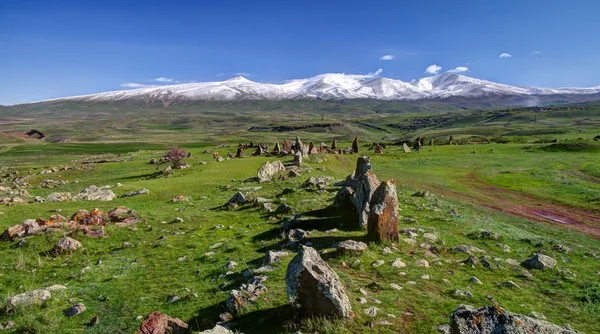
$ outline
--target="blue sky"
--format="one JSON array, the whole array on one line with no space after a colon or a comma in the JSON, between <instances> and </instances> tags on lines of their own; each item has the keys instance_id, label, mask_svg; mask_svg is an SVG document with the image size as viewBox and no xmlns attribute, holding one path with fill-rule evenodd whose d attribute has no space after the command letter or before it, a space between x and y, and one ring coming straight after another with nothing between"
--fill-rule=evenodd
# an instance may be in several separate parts
<instances>
[{"instance_id":1,"label":"blue sky","mask_svg":"<svg viewBox=\"0 0 600 334\"><path fill-rule=\"evenodd\" d=\"M441 73L459 67L469 69L462 74L509 84L551 87L600 85L600 0L559 1L555 0L383 1L294 1L205 1L111 1L60 1L0 0L0 104L12 104L57 97L122 89L122 84L135 83L143 85L166 84L154 79L162 77L181 82L222 80L242 72L253 81L276 82L330 72L365 74L382 69L381 76L410 81L430 74L425 72L428 67ZM384 55L393 56L392 60L381 60ZM511 57L499 57L505 52Z\"/></svg>"}]
</instances>

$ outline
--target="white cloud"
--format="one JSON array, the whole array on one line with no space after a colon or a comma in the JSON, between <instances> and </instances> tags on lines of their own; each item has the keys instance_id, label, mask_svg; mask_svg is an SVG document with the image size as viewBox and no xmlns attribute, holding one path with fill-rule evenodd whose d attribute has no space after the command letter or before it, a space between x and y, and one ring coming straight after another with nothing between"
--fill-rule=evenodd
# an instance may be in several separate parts
<instances>
[{"instance_id":1,"label":"white cloud","mask_svg":"<svg viewBox=\"0 0 600 334\"><path fill-rule=\"evenodd\" d=\"M155 81L162 82L170 83L171 82L176 82L175 80L165 77L158 77L160 78L156 78Z\"/></svg>"},{"instance_id":2,"label":"white cloud","mask_svg":"<svg viewBox=\"0 0 600 334\"><path fill-rule=\"evenodd\" d=\"M237 76L250 76L251 74L247 72L236 72L238 73L233 73Z\"/></svg>"},{"instance_id":3,"label":"white cloud","mask_svg":"<svg viewBox=\"0 0 600 334\"><path fill-rule=\"evenodd\" d=\"M469 71L469 69L468 67L460 66L452 70L447 71L453 73L458 73L465 72Z\"/></svg>"},{"instance_id":4,"label":"white cloud","mask_svg":"<svg viewBox=\"0 0 600 334\"><path fill-rule=\"evenodd\" d=\"M385 55L381 57L380 60L392 60L396 58L392 55Z\"/></svg>"},{"instance_id":5,"label":"white cloud","mask_svg":"<svg viewBox=\"0 0 600 334\"><path fill-rule=\"evenodd\" d=\"M533 55L538 55L542 54L542 51L536 50L537 51L533 51L532 54Z\"/></svg>"},{"instance_id":6,"label":"white cloud","mask_svg":"<svg viewBox=\"0 0 600 334\"><path fill-rule=\"evenodd\" d=\"M373 72L368 73L366 76L378 76L384 71L382 70L384 69L380 68L378 70L373 73Z\"/></svg>"},{"instance_id":7,"label":"white cloud","mask_svg":"<svg viewBox=\"0 0 600 334\"><path fill-rule=\"evenodd\" d=\"M432 64L426 68L425 73L433 74L437 74L442 68L442 67L435 64Z\"/></svg>"},{"instance_id":8,"label":"white cloud","mask_svg":"<svg viewBox=\"0 0 600 334\"><path fill-rule=\"evenodd\" d=\"M508 58L512 57L512 55L508 53L502 53L498 56L501 58Z\"/></svg>"},{"instance_id":9,"label":"white cloud","mask_svg":"<svg viewBox=\"0 0 600 334\"><path fill-rule=\"evenodd\" d=\"M218 77L226 76L225 75L225 73L219 73L215 75Z\"/></svg>"},{"instance_id":10,"label":"white cloud","mask_svg":"<svg viewBox=\"0 0 600 334\"><path fill-rule=\"evenodd\" d=\"M156 87L156 85L151 85L136 83L125 83L120 85L121 87L130 88L137 88L152 87Z\"/></svg>"}]
</instances>

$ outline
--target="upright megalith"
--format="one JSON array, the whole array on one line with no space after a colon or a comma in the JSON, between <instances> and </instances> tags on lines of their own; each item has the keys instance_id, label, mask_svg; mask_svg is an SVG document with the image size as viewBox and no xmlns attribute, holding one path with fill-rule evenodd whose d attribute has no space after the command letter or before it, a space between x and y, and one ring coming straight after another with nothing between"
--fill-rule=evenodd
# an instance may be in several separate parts
<instances>
[{"instance_id":1,"label":"upright megalith","mask_svg":"<svg viewBox=\"0 0 600 334\"><path fill-rule=\"evenodd\" d=\"M300 136L296 136L296 138L295 143L294 143L292 148L293 148L295 152L302 152L303 150L303 146L304 146L302 142L299 137Z\"/></svg>"},{"instance_id":2,"label":"upright megalith","mask_svg":"<svg viewBox=\"0 0 600 334\"><path fill-rule=\"evenodd\" d=\"M282 153L287 154L289 154L293 149L293 143L290 141L286 139L283 143Z\"/></svg>"},{"instance_id":3,"label":"upright megalith","mask_svg":"<svg viewBox=\"0 0 600 334\"><path fill-rule=\"evenodd\" d=\"M403 149L405 153L410 153L412 152L406 143L403 143Z\"/></svg>"},{"instance_id":4,"label":"upright megalith","mask_svg":"<svg viewBox=\"0 0 600 334\"><path fill-rule=\"evenodd\" d=\"M308 154L311 155L318 153L318 151L313 142L311 142L309 143Z\"/></svg>"},{"instance_id":5,"label":"upright megalith","mask_svg":"<svg viewBox=\"0 0 600 334\"><path fill-rule=\"evenodd\" d=\"M235 158L241 158L245 157L243 147L242 145L239 145L236 153Z\"/></svg>"},{"instance_id":6,"label":"upright megalith","mask_svg":"<svg viewBox=\"0 0 600 334\"><path fill-rule=\"evenodd\" d=\"M367 232L367 240L375 242L388 241L399 241L398 232L399 204L396 190L395 181L392 179L382 182L373 194L370 205L370 212L368 220Z\"/></svg>"},{"instance_id":7,"label":"upright megalith","mask_svg":"<svg viewBox=\"0 0 600 334\"><path fill-rule=\"evenodd\" d=\"M341 218L343 224L350 227L359 229L366 228L369 219L371 198L376 189L380 186L380 182L372 171L369 157L365 156L361 156L357 160L356 168L353 175L349 176L348 181L342 189L338 191L334 200L333 207L339 210Z\"/></svg>"},{"instance_id":8,"label":"upright megalith","mask_svg":"<svg viewBox=\"0 0 600 334\"><path fill-rule=\"evenodd\" d=\"M277 142L274 147L272 153L276 154L280 154L281 152L281 150L279 142Z\"/></svg>"},{"instance_id":9,"label":"upright megalith","mask_svg":"<svg viewBox=\"0 0 600 334\"><path fill-rule=\"evenodd\" d=\"M299 151L295 153L294 157L293 166L301 167L302 166L303 156L302 158L302 153L303 152Z\"/></svg>"},{"instance_id":10,"label":"upright megalith","mask_svg":"<svg viewBox=\"0 0 600 334\"><path fill-rule=\"evenodd\" d=\"M331 150L334 151L337 149L337 141L338 140L334 139L331 146Z\"/></svg>"},{"instance_id":11,"label":"upright megalith","mask_svg":"<svg viewBox=\"0 0 600 334\"><path fill-rule=\"evenodd\" d=\"M260 144L259 144L253 155L256 156L260 156L264 154L265 152L265 151L262 145Z\"/></svg>"},{"instance_id":12,"label":"upright megalith","mask_svg":"<svg viewBox=\"0 0 600 334\"><path fill-rule=\"evenodd\" d=\"M287 293L290 303L298 310L301 315L311 317L313 316L338 317L350 319L354 317L350 301L342 284L338 276L320 256L314 248L305 246L301 246L299 253L292 259L287 268L286 279Z\"/></svg>"},{"instance_id":13,"label":"upright megalith","mask_svg":"<svg viewBox=\"0 0 600 334\"><path fill-rule=\"evenodd\" d=\"M352 153L359 153L359 147L358 138L356 135L352 144Z\"/></svg>"}]
</instances>

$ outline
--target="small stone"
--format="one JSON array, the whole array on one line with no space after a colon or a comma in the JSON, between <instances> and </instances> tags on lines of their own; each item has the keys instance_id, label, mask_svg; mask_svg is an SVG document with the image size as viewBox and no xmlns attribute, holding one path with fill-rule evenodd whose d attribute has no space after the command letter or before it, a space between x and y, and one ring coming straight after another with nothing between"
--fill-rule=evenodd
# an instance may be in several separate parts
<instances>
[{"instance_id":1,"label":"small stone","mask_svg":"<svg viewBox=\"0 0 600 334\"><path fill-rule=\"evenodd\" d=\"M182 218L178 217L177 217L171 221L170 224L173 224L182 223L185 221Z\"/></svg>"},{"instance_id":2,"label":"small stone","mask_svg":"<svg viewBox=\"0 0 600 334\"><path fill-rule=\"evenodd\" d=\"M72 317L80 314L86 311L86 307L84 304L80 303L71 307L64 311L64 315L67 317Z\"/></svg>"},{"instance_id":3,"label":"small stone","mask_svg":"<svg viewBox=\"0 0 600 334\"><path fill-rule=\"evenodd\" d=\"M222 243L217 243L213 244L213 245L208 248L210 249L215 249L220 247L224 244Z\"/></svg>"},{"instance_id":4,"label":"small stone","mask_svg":"<svg viewBox=\"0 0 600 334\"><path fill-rule=\"evenodd\" d=\"M426 274L424 275L423 275L419 278L426 280L430 280L431 276L430 278L430 275Z\"/></svg>"},{"instance_id":5,"label":"small stone","mask_svg":"<svg viewBox=\"0 0 600 334\"><path fill-rule=\"evenodd\" d=\"M352 240L347 240L340 242L337 246L337 250L340 254L347 255L352 255L357 256L361 254L365 251L366 251L368 247L366 243Z\"/></svg>"},{"instance_id":6,"label":"small stone","mask_svg":"<svg viewBox=\"0 0 600 334\"><path fill-rule=\"evenodd\" d=\"M91 270L92 269L88 266L84 267L84 268L80 270L80 274L82 275Z\"/></svg>"},{"instance_id":7,"label":"small stone","mask_svg":"<svg viewBox=\"0 0 600 334\"><path fill-rule=\"evenodd\" d=\"M393 289L398 290L402 290L403 288L403 287L395 283L390 283L390 287Z\"/></svg>"},{"instance_id":8,"label":"small stone","mask_svg":"<svg viewBox=\"0 0 600 334\"><path fill-rule=\"evenodd\" d=\"M378 267L384 264L386 262L383 260L379 260L375 261L372 265L374 267Z\"/></svg>"},{"instance_id":9,"label":"small stone","mask_svg":"<svg viewBox=\"0 0 600 334\"><path fill-rule=\"evenodd\" d=\"M437 241L439 238L438 236L432 233L425 233L424 232L423 237L433 242Z\"/></svg>"},{"instance_id":10,"label":"small stone","mask_svg":"<svg viewBox=\"0 0 600 334\"><path fill-rule=\"evenodd\" d=\"M363 312L367 315L373 317L375 317L377 314L378 309L375 307L373 306L368 308Z\"/></svg>"},{"instance_id":11,"label":"small stone","mask_svg":"<svg viewBox=\"0 0 600 334\"><path fill-rule=\"evenodd\" d=\"M415 260L415 264L420 267L428 268L430 265L428 261L424 259L420 259L416 261Z\"/></svg>"},{"instance_id":12,"label":"small stone","mask_svg":"<svg viewBox=\"0 0 600 334\"><path fill-rule=\"evenodd\" d=\"M129 248L133 247L133 244L132 244L128 242L124 242L122 245L122 248Z\"/></svg>"},{"instance_id":13,"label":"small stone","mask_svg":"<svg viewBox=\"0 0 600 334\"><path fill-rule=\"evenodd\" d=\"M360 289L358 290L362 295L367 296L368 296L368 295L367 291L362 288L358 288Z\"/></svg>"},{"instance_id":14,"label":"small stone","mask_svg":"<svg viewBox=\"0 0 600 334\"><path fill-rule=\"evenodd\" d=\"M470 283L479 285L483 284L478 278L473 276L469 279Z\"/></svg>"},{"instance_id":15,"label":"small stone","mask_svg":"<svg viewBox=\"0 0 600 334\"><path fill-rule=\"evenodd\" d=\"M231 260L227 262L224 266L225 269L235 269L235 268L237 265L237 263Z\"/></svg>"},{"instance_id":16,"label":"small stone","mask_svg":"<svg viewBox=\"0 0 600 334\"><path fill-rule=\"evenodd\" d=\"M519 288L519 286L515 283L514 282L509 280L510 281L507 281L500 284L504 287L515 288Z\"/></svg>"},{"instance_id":17,"label":"small stone","mask_svg":"<svg viewBox=\"0 0 600 334\"><path fill-rule=\"evenodd\" d=\"M396 258L394 262L392 264L393 267L398 268L402 268L406 267L406 263L403 262L400 258Z\"/></svg>"},{"instance_id":18,"label":"small stone","mask_svg":"<svg viewBox=\"0 0 600 334\"><path fill-rule=\"evenodd\" d=\"M182 299L180 298L182 297L176 296L170 296L168 297L166 302L169 303L174 303Z\"/></svg>"},{"instance_id":19,"label":"small stone","mask_svg":"<svg viewBox=\"0 0 600 334\"><path fill-rule=\"evenodd\" d=\"M524 267L534 269L543 270L556 267L557 262L555 259L549 256L541 254L533 254L529 259L525 260L522 264Z\"/></svg>"},{"instance_id":20,"label":"small stone","mask_svg":"<svg viewBox=\"0 0 600 334\"><path fill-rule=\"evenodd\" d=\"M383 253L384 255L391 254L393 253L392 249L388 247L386 247L383 249Z\"/></svg>"},{"instance_id":21,"label":"small stone","mask_svg":"<svg viewBox=\"0 0 600 334\"><path fill-rule=\"evenodd\" d=\"M368 302L366 298L362 297L358 297L360 298L357 298L357 301L361 304L366 304Z\"/></svg>"}]
</instances>

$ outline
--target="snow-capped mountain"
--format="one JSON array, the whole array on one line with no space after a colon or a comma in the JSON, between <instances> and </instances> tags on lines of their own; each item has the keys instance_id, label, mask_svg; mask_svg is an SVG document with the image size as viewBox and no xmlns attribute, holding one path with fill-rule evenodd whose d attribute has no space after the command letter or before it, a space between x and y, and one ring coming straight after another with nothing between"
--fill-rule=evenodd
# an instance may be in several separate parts
<instances>
[{"instance_id":1,"label":"snow-capped mountain","mask_svg":"<svg viewBox=\"0 0 600 334\"><path fill-rule=\"evenodd\" d=\"M199 101L271 100L302 99L359 99L398 100L414 100L430 98L445 98L454 96L471 97L500 96L523 96L569 94L583 95L600 93L600 86L585 88L543 88L511 86L448 72L439 75L427 77L410 82L368 75L356 75L333 73L319 75L305 79L291 80L282 84L271 84L254 82L240 76L218 82L189 83L116 91L87 95L62 98L53 100L73 100L95 102L105 102L135 100L150 103L162 103L166 105L174 102Z\"/></svg>"}]
</instances>

